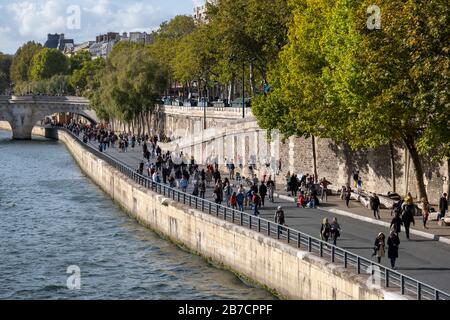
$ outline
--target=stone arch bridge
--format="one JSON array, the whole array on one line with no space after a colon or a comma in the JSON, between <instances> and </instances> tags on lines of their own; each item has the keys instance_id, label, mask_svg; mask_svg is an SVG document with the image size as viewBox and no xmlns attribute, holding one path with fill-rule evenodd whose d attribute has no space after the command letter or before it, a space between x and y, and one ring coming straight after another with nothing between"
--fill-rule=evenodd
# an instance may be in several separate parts
<instances>
[{"instance_id":1,"label":"stone arch bridge","mask_svg":"<svg viewBox=\"0 0 450 320\"><path fill-rule=\"evenodd\" d=\"M99 121L94 111L90 108L89 100L81 97L63 96L38 96L30 95L28 96L0 96L0 121L7 121L11 126L13 133L13 139L22 140L27 140L31 139L32 131L37 122L47 116L57 113L63 113L68 112L80 115L95 124Z\"/></svg>"}]
</instances>

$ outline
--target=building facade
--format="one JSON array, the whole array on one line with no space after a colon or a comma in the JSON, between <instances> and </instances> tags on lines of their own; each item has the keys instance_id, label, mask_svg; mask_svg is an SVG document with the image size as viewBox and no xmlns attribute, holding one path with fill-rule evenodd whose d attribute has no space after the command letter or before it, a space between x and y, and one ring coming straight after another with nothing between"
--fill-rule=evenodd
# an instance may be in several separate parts
<instances>
[{"instance_id":1,"label":"building facade","mask_svg":"<svg viewBox=\"0 0 450 320\"><path fill-rule=\"evenodd\" d=\"M52 49L57 49L63 52L68 49L65 48L70 48L74 46L74 40L72 39L66 39L64 34L59 34L55 33L57 34L48 34L47 39L47 40L44 45L44 47Z\"/></svg>"},{"instance_id":2,"label":"building facade","mask_svg":"<svg viewBox=\"0 0 450 320\"><path fill-rule=\"evenodd\" d=\"M208 21L207 16L207 4L211 4L216 5L218 4L218 0L205 0L205 4L200 6L195 7L194 10L193 18L197 21L207 22Z\"/></svg>"}]
</instances>

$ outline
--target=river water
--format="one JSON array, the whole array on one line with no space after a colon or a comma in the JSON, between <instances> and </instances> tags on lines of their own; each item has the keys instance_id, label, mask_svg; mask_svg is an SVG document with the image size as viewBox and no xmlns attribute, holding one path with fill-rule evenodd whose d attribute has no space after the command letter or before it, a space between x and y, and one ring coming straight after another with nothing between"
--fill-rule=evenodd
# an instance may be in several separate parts
<instances>
[{"instance_id":1,"label":"river water","mask_svg":"<svg viewBox=\"0 0 450 320\"><path fill-rule=\"evenodd\" d=\"M10 141L10 132L0 131L0 299L273 299L274 297L264 290L250 286L231 273L217 268L199 257L186 252L135 222L82 173L62 143L39 138L28 142ZM67 284L69 278L69 283L80 289L69 289ZM80 270L79 276L73 270Z\"/></svg>"}]
</instances>

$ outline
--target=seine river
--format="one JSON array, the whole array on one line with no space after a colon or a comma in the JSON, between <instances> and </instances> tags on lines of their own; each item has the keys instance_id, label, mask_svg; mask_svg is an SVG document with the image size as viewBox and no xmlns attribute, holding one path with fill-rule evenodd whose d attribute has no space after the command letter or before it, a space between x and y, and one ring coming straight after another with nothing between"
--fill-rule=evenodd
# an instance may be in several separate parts
<instances>
[{"instance_id":1,"label":"seine river","mask_svg":"<svg viewBox=\"0 0 450 320\"><path fill-rule=\"evenodd\" d=\"M36 138L31 142L11 142L9 132L0 131L0 299L274 299L268 292L248 285L231 273L214 267L201 258L186 252L141 226L125 213L81 172L64 146L57 142Z\"/></svg>"}]
</instances>

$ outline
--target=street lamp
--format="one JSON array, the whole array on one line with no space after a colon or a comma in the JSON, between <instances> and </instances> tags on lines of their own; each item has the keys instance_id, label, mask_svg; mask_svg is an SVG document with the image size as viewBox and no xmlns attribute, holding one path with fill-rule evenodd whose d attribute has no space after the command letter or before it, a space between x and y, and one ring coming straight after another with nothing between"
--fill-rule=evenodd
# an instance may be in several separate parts
<instances>
[{"instance_id":1,"label":"street lamp","mask_svg":"<svg viewBox=\"0 0 450 320\"><path fill-rule=\"evenodd\" d=\"M242 117L245 118L245 63L243 60L243 70L242 87Z\"/></svg>"},{"instance_id":2,"label":"street lamp","mask_svg":"<svg viewBox=\"0 0 450 320\"><path fill-rule=\"evenodd\" d=\"M207 96L206 101L202 102L204 103L204 109L203 107L204 113L204 130L206 130L206 110L208 98L208 95L207 84L205 81L205 86L204 91L206 98Z\"/></svg>"}]
</instances>

